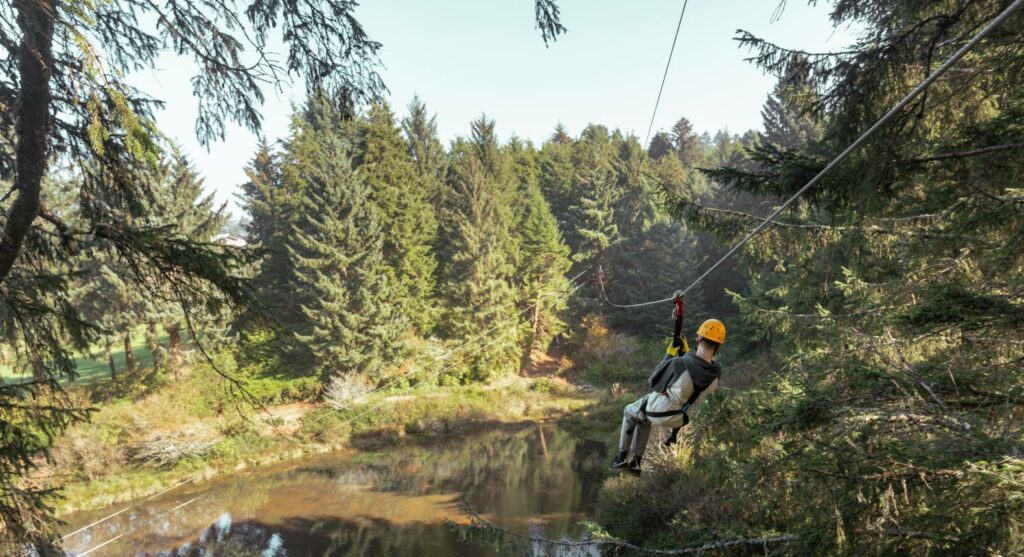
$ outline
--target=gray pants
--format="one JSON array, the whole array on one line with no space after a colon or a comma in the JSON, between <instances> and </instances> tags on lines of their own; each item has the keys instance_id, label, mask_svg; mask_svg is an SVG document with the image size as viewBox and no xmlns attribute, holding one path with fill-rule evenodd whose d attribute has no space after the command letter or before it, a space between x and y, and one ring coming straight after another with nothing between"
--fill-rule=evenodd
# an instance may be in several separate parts
<instances>
[{"instance_id":1,"label":"gray pants","mask_svg":"<svg viewBox=\"0 0 1024 557\"><path fill-rule=\"evenodd\" d=\"M634 456L643 457L651 432L651 423L639 409L643 398L625 407L623 414L623 420L620 433L619 452L632 450Z\"/></svg>"}]
</instances>

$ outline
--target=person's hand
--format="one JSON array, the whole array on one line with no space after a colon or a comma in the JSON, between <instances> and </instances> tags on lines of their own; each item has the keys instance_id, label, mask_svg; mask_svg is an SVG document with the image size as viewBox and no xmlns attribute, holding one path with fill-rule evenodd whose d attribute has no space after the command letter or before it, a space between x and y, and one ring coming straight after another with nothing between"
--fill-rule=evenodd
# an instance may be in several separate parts
<instances>
[{"instance_id":1,"label":"person's hand","mask_svg":"<svg viewBox=\"0 0 1024 557\"><path fill-rule=\"evenodd\" d=\"M683 299L681 295L682 290L677 290L674 296L673 302L675 306L672 315L673 319L681 319L684 309L684 304Z\"/></svg>"}]
</instances>

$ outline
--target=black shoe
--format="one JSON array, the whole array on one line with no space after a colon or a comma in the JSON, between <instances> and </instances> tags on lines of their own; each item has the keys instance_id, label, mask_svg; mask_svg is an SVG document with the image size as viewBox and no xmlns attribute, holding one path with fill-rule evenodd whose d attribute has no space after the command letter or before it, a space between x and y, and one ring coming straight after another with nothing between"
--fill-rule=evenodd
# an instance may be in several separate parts
<instances>
[{"instance_id":1,"label":"black shoe","mask_svg":"<svg viewBox=\"0 0 1024 557\"><path fill-rule=\"evenodd\" d=\"M629 468L630 464L626 459L627 454L621 453L613 460L613 462L609 468L610 471L619 472L625 471Z\"/></svg>"},{"instance_id":2,"label":"black shoe","mask_svg":"<svg viewBox=\"0 0 1024 557\"><path fill-rule=\"evenodd\" d=\"M634 459L628 463L628 472L636 476L641 476L641 457L634 457Z\"/></svg>"}]
</instances>

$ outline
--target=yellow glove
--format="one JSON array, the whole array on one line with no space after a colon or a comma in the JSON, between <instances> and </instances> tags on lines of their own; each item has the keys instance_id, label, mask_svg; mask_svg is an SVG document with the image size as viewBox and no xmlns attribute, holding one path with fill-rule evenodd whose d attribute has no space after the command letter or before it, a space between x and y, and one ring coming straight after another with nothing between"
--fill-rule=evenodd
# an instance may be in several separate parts
<instances>
[{"instance_id":1,"label":"yellow glove","mask_svg":"<svg viewBox=\"0 0 1024 557\"><path fill-rule=\"evenodd\" d=\"M671 342L666 351L667 354L672 357L676 357L690 351L689 350L688 344L685 338L680 337L679 339L681 342L677 344L675 340Z\"/></svg>"}]
</instances>

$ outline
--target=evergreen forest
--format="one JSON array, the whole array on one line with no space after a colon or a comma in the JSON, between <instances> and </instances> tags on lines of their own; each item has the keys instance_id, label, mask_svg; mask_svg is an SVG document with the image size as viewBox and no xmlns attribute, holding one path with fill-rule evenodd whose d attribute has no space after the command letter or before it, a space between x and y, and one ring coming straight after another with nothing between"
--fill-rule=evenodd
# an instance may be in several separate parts
<instances>
[{"instance_id":1,"label":"evergreen forest","mask_svg":"<svg viewBox=\"0 0 1024 557\"><path fill-rule=\"evenodd\" d=\"M835 0L822 4L835 28L858 28L857 41L838 52L797 51L738 30L738 53L776 82L761 107L761 127L748 130L699 130L682 114L647 138L600 123L573 130L555 121L541 142L517 137L514 124L480 114L452 140L441 139L437 114L418 96L407 107L389 104L375 42L355 18L355 2L184 2L16 0L0 8L0 554L77 555L89 546L70 525L175 489L340 450L371 457L393 446L416 456L405 468L430 471L446 489L464 474L433 456L432 444L488 431L487 444L474 458L518 462L549 450L547 426L558 425L550 449L568 469L543 468L566 484L574 473L597 477L596 485L552 506L550 493L526 493L523 508L557 508L582 530L572 541L504 525L501 512L464 505L449 534L513 555L770 555L1011 555L1024 553L1024 13L1021 0ZM672 302L649 303L687 286L683 335L693 345L698 324L712 317L726 322L721 381L669 448L656 427L641 476L608 474L624 406L650 391L647 379L672 335ZM263 139L246 164L235 211L219 202L194 161L160 131L159 100L129 85L124 75L152 67L168 52L194 60L195 132L204 144L228 140L233 125L260 132L266 95L286 78L304 83L304 98L291 107L287 135ZM988 34L838 165L829 164L944 62L990 24ZM223 548L207 535L163 555L273 555L236 528ZM557 0L534 0L535 39L555 50L566 29ZM827 166L825 177L733 254L730 249ZM420 489L375 468L365 474L387 490ZM371 544L345 550L336 539L334 554L374 554ZM522 470L503 481L545 485ZM259 523L259 544L271 544L273 524ZM493 469L474 465L469 474L486 482ZM267 54L278 41L286 46L280 60Z\"/></svg>"}]
</instances>

